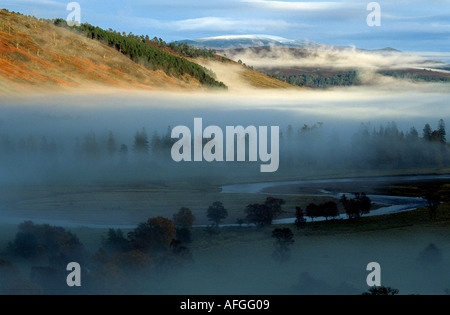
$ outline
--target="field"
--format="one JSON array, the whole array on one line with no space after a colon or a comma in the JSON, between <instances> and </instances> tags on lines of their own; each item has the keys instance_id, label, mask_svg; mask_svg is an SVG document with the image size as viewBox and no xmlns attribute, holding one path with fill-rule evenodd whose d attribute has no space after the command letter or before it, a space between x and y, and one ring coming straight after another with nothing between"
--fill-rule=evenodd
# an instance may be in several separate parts
<instances>
[{"instance_id":1,"label":"field","mask_svg":"<svg viewBox=\"0 0 450 315\"><path fill-rule=\"evenodd\" d=\"M16 222L22 221L26 218L32 220L56 222L60 221L70 225L93 225L98 224L104 227L110 226L115 227L135 225L146 220L151 217L161 216L171 218L182 207L189 207L196 217L195 225L207 225L206 211L211 204L216 201L221 201L229 212L229 216L224 223L235 224L237 219L245 216L245 206L254 203L262 203L268 195L236 194L222 194L218 192L207 192L200 190L180 190L140 185L134 187L124 186L93 186L45 187L34 187L7 188L2 190L2 199L7 206L1 212L3 217L12 220L17 217ZM282 196L286 201L284 217L293 217L295 213L295 206L306 207L309 203L323 200L324 198L295 196Z\"/></svg>"},{"instance_id":2,"label":"field","mask_svg":"<svg viewBox=\"0 0 450 315\"><path fill-rule=\"evenodd\" d=\"M193 256L193 262L157 280L158 286L154 285L153 279L149 279L150 286L142 293L157 294L333 294L359 294L366 291L365 279L367 275L366 266L370 261L377 261L382 267L382 284L399 289L401 294L444 294L450 285L448 273L450 234L450 206L441 206L438 221L430 223L426 209L386 216L361 218L358 222L322 222L308 223L306 227L298 230L292 225L285 225L293 230L295 242L291 249L291 258L283 263L276 262L272 257L274 241L270 234L274 227L266 227L261 229L230 227L221 228L220 233L212 235L204 228L194 228L190 246ZM106 229L70 228L90 250L94 251L101 246L101 238L106 235ZM420 253L431 243L435 244L443 254L442 261L435 263L424 263L419 260ZM5 239L10 239L15 230L14 226L2 224L1 245L4 249ZM26 271L30 264L24 263L21 267Z\"/></svg>"},{"instance_id":3,"label":"field","mask_svg":"<svg viewBox=\"0 0 450 315\"><path fill-rule=\"evenodd\" d=\"M447 265L450 260L450 204L442 204L439 209L436 221L430 221L427 208L389 215L365 217L354 220L336 220L308 223L299 230L292 224L256 228L252 227L224 227L213 233L206 227L197 226L192 229L192 242L188 245L193 257L192 261L181 267L163 275L153 274L139 293L151 294L360 294L366 291L367 263L374 261L380 263L382 270L382 284L401 290L399 294L444 294L450 285ZM30 219L34 216L63 222L100 223L96 228L71 226L67 229L76 235L92 255L102 246L102 241L107 235L109 222L113 228L122 226L125 236L137 223L158 215L169 217L183 206L190 206L197 218L195 224L207 224L206 208L212 202L220 199L229 210L230 215L225 223L235 223L236 218L244 216L243 205L263 201L267 194L222 194L215 189L176 190L155 185L131 186L59 187L39 192L34 186L3 190L4 197L9 196L11 204L22 209L19 214ZM290 259L281 263L273 259L274 239L270 236L274 228L290 228L294 234L294 243L290 249ZM287 201L285 216L293 216L293 209L298 205L305 207L309 202L324 202L323 197L311 197L278 195ZM1 223L0 248L4 250L17 231L17 225ZM441 253L441 260L434 262L420 261L421 252L431 244L435 244ZM5 252L0 258L11 260L26 274L35 263L10 257ZM409 194L422 188L410 186L394 186L394 190ZM13 198L26 193L30 198L19 202Z\"/></svg>"}]
</instances>

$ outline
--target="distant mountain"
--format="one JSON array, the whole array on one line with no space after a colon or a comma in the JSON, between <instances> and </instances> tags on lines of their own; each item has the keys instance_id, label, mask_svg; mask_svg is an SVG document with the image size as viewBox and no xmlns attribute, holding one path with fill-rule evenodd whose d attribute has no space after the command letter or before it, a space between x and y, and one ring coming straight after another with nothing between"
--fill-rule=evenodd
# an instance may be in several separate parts
<instances>
[{"instance_id":1,"label":"distant mountain","mask_svg":"<svg viewBox=\"0 0 450 315\"><path fill-rule=\"evenodd\" d=\"M375 74L391 77L397 79L404 79L419 82L450 82L449 64L438 60L431 60L389 47L371 50L358 48L353 46L336 46L320 44L303 40L292 40L275 36L259 35L242 35L240 36L222 36L182 41L199 48L215 49L218 54L225 55L229 58L245 65L245 63L255 69L287 83L303 87L322 88L333 86L346 86L366 84L373 84L366 79L362 81L359 73L362 68Z\"/></svg>"},{"instance_id":2,"label":"distant mountain","mask_svg":"<svg viewBox=\"0 0 450 315\"><path fill-rule=\"evenodd\" d=\"M318 45L310 41L298 40L291 40L280 37L265 35L238 35L236 36L222 36L178 41L180 42L184 42L190 45L200 48L206 47L206 48L222 50L226 49L249 48L278 47L284 47L282 46L304 48Z\"/></svg>"},{"instance_id":3,"label":"distant mountain","mask_svg":"<svg viewBox=\"0 0 450 315\"><path fill-rule=\"evenodd\" d=\"M399 52L399 53L402 51L389 47L387 47L385 48L372 50L372 51L387 52Z\"/></svg>"},{"instance_id":4,"label":"distant mountain","mask_svg":"<svg viewBox=\"0 0 450 315\"><path fill-rule=\"evenodd\" d=\"M364 51L383 52L393 53L402 51L389 47L372 50L362 49L351 46L337 46L321 44L305 40L293 40L271 35L232 35L230 36L222 36L194 39L189 39L178 41L199 48L217 49L218 51L251 48L260 48L281 47L307 49L319 49L348 50Z\"/></svg>"}]
</instances>

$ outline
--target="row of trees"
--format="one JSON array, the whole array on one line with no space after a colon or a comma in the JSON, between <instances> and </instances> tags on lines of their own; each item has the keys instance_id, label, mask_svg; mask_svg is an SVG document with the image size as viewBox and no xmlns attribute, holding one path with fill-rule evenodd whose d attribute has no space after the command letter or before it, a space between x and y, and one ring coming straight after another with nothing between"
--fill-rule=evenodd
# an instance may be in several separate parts
<instances>
[{"instance_id":1,"label":"row of trees","mask_svg":"<svg viewBox=\"0 0 450 315\"><path fill-rule=\"evenodd\" d=\"M277 79L288 83L294 85L299 86L303 86L317 88L325 88L335 86L351 86L360 84L360 82L357 71L350 71L339 74L337 74L330 76L322 76L314 74L283 75L282 73L278 72L270 75Z\"/></svg>"},{"instance_id":2,"label":"row of trees","mask_svg":"<svg viewBox=\"0 0 450 315\"><path fill-rule=\"evenodd\" d=\"M434 129L427 123L420 132L414 127L405 132L401 131L394 122L374 128L366 124L362 124L358 132L344 139L338 134L327 135L329 131L323 123L295 126L289 125L280 133L280 164L279 171L305 170L332 171L371 169L375 170L424 169L444 168L450 165L450 147L447 142L445 122L441 119ZM166 131L149 133L143 128L130 135L125 136L111 131L100 133L90 132L80 135L37 135L33 134L22 136L20 131L7 130L0 127L0 159L6 162L12 162L10 169L17 167L21 172L43 172L50 167L57 171L110 169L110 175L119 172L124 176L132 176L127 171L146 163L160 164L159 172L172 165L171 149L176 139L171 139L171 127ZM218 163L205 163L190 163L189 170L205 166L214 168ZM241 162L225 164L231 169L245 164ZM88 177L97 176L97 172L90 172ZM254 171L251 167L244 171ZM256 163L246 162L249 166ZM209 139L202 139L205 144ZM218 168L213 170L222 171Z\"/></svg>"},{"instance_id":3,"label":"row of trees","mask_svg":"<svg viewBox=\"0 0 450 315\"><path fill-rule=\"evenodd\" d=\"M295 223L298 228L303 227L306 222L305 217L309 217L313 222L315 218L323 217L327 220L339 216L339 210L337 202L332 201L328 201L317 205L314 203L309 204L304 211L301 207L296 207L296 219ZM364 193L354 193L354 198L348 198L345 194L341 197L340 202L344 208L349 219L358 218L365 214L369 213L372 207L372 203L369 197Z\"/></svg>"},{"instance_id":4,"label":"row of trees","mask_svg":"<svg viewBox=\"0 0 450 315\"><path fill-rule=\"evenodd\" d=\"M393 77L399 79L403 79L410 80L416 82L446 82L444 83L450 82L450 77L442 76L436 76L436 73L433 75L410 73L398 71L378 71L378 73L383 75L386 76Z\"/></svg>"},{"instance_id":5,"label":"row of trees","mask_svg":"<svg viewBox=\"0 0 450 315\"><path fill-rule=\"evenodd\" d=\"M355 193L353 198L348 199L346 195L343 195L340 201L344 207L347 215L349 219L358 218L365 214L369 213L372 206L371 199L367 197L365 193Z\"/></svg>"},{"instance_id":6,"label":"row of trees","mask_svg":"<svg viewBox=\"0 0 450 315\"><path fill-rule=\"evenodd\" d=\"M337 204L333 201L329 201L324 203L317 205L313 203L309 204L306 208L306 216L311 218L313 220L318 217L325 217L327 221L330 216L332 218L338 216L339 213Z\"/></svg>"},{"instance_id":7,"label":"row of trees","mask_svg":"<svg viewBox=\"0 0 450 315\"><path fill-rule=\"evenodd\" d=\"M77 157L83 156L88 158L99 157L103 155L113 156L114 154L126 155L130 150L138 155L147 155L151 152L156 155L158 155L165 150L169 152L174 142L170 135L170 130L162 137L155 133L150 139L144 127L140 130L136 131L131 145L120 143L116 140L116 137L112 131L108 132L107 136L99 137L92 131L80 137L75 138L73 151ZM55 156L68 146L57 142L54 138L49 140L46 136L38 137L30 135L25 139L23 138L16 141L6 134L0 134L0 154L21 153L31 157L37 154L45 156Z\"/></svg>"},{"instance_id":8,"label":"row of trees","mask_svg":"<svg viewBox=\"0 0 450 315\"><path fill-rule=\"evenodd\" d=\"M215 51L217 50L204 48L204 49L197 48L191 45L189 45L185 42L173 42L169 44L170 49L171 49L178 54L184 57L194 58L198 58L200 57L202 58L216 60L217 52Z\"/></svg>"},{"instance_id":9,"label":"row of trees","mask_svg":"<svg viewBox=\"0 0 450 315\"><path fill-rule=\"evenodd\" d=\"M371 167L389 167L393 168L442 166L450 162L449 149L446 138L446 128L444 120L440 119L437 125L437 129L433 130L430 124L426 124L422 131L422 135L413 127L405 133L399 130L395 122L392 122L371 131L368 125L362 124L358 133L354 134L352 141L352 152L353 150L352 162L357 166L364 164Z\"/></svg>"},{"instance_id":10,"label":"row of trees","mask_svg":"<svg viewBox=\"0 0 450 315\"><path fill-rule=\"evenodd\" d=\"M246 219L245 221L249 224L254 224L259 227L260 227L272 224L272 221L282 213L282 206L286 202L282 199L280 199L271 197L267 197L264 203L260 204L249 204L246 208Z\"/></svg>"}]
</instances>

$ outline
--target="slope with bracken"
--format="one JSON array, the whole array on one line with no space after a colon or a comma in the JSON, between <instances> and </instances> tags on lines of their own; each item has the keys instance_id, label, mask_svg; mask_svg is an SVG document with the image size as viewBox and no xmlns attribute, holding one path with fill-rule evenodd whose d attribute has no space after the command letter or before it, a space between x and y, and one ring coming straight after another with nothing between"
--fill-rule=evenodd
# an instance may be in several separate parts
<instances>
[{"instance_id":1,"label":"slope with bracken","mask_svg":"<svg viewBox=\"0 0 450 315\"><path fill-rule=\"evenodd\" d=\"M0 9L0 90L43 88L49 90L54 90L58 87L69 88L77 88L82 87L91 88L99 86L126 88L161 89L172 89L176 88L189 89L197 89L202 87L199 81L187 75L180 77L171 76L159 69L151 70L134 62L114 49L94 40L82 36L63 28L57 27L48 22Z\"/></svg>"},{"instance_id":2,"label":"slope with bracken","mask_svg":"<svg viewBox=\"0 0 450 315\"><path fill-rule=\"evenodd\" d=\"M200 78L185 72L174 74L166 69L149 67L123 54L123 52L102 41L92 39L81 33L63 27L59 27L48 21L40 20L4 10L0 10L0 92L32 90L38 90L57 91L68 88L80 88L97 89L101 87L176 90L198 90L208 86L201 80L210 73L201 73ZM235 71L242 81L253 87L286 88L290 85L255 71L251 71L239 64ZM185 65L185 61L201 65L205 62L200 58L190 58L184 57L168 49L160 49L162 54L169 52L172 57L179 58L178 63ZM224 58L218 56L216 61L209 60L208 64L214 63L210 68L214 69L216 64L223 64Z\"/></svg>"}]
</instances>

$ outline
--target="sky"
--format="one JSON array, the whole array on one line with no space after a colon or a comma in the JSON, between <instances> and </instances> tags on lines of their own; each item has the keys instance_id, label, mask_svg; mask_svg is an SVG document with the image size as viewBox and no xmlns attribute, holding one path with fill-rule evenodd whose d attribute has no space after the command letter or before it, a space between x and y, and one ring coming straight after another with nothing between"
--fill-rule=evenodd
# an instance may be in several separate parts
<instances>
[{"instance_id":1,"label":"sky","mask_svg":"<svg viewBox=\"0 0 450 315\"><path fill-rule=\"evenodd\" d=\"M371 1L348 0L334 1L291 1L253 0L174 0L154 1L132 0L128 1L118 0L101 1L97 0L79 0L81 11L81 22L128 33L156 36L168 42L179 40L228 35L270 35L296 40L307 40L328 45L355 46L359 48L372 49L390 47L405 51L450 53L450 0L377 0L381 10L381 26L368 26L367 17L371 12L366 8ZM67 4L71 1L57 0L0 0L0 7L41 18L68 18Z\"/></svg>"}]
</instances>

